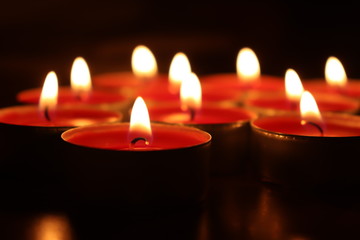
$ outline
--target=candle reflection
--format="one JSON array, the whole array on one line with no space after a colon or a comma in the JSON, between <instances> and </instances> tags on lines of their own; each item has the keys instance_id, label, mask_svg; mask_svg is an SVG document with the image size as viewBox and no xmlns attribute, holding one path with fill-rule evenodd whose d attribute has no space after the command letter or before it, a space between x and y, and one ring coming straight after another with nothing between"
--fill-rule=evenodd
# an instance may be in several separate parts
<instances>
[{"instance_id":1,"label":"candle reflection","mask_svg":"<svg viewBox=\"0 0 360 240\"><path fill-rule=\"evenodd\" d=\"M34 227L33 239L36 240L72 240L73 238L71 232L70 226L67 218L63 216L50 215L46 215L37 221Z\"/></svg>"},{"instance_id":2,"label":"candle reflection","mask_svg":"<svg viewBox=\"0 0 360 240\"><path fill-rule=\"evenodd\" d=\"M264 239L271 240L286 239L284 235L284 231L285 227L284 224L285 222L277 205L273 200L271 195L271 191L268 189L262 189L259 196L257 208L254 212L251 223L249 227L249 231L251 236L255 239Z\"/></svg>"}]
</instances>

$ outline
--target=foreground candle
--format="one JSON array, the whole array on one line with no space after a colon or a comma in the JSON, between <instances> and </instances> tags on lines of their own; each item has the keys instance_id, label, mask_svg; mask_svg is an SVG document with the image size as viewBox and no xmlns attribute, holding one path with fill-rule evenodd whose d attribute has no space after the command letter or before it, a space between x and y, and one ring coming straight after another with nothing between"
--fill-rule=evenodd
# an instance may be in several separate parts
<instances>
[{"instance_id":1,"label":"foreground candle","mask_svg":"<svg viewBox=\"0 0 360 240\"><path fill-rule=\"evenodd\" d=\"M315 114L315 112L309 111L305 114L302 109L302 116L296 114L280 116L265 117L257 119L251 122L251 127L254 141L253 146L253 153L257 161L260 178L264 181L279 184L291 188L300 188L310 190L327 188L333 190L346 187L360 185L360 180L358 170L360 163L352 157L359 155L360 133L359 117L353 115L334 113L324 113L322 117ZM302 101L308 101L309 96L307 91L303 94Z\"/></svg>"},{"instance_id":2,"label":"foreground candle","mask_svg":"<svg viewBox=\"0 0 360 240\"><path fill-rule=\"evenodd\" d=\"M132 111L130 124L126 123L103 124L76 128L66 131L62 135L66 149L64 159L67 165L69 180L74 196L83 204L98 204L113 205L126 208L159 207L168 207L197 204L203 200L206 195L208 176L209 145L211 140L210 134L195 128L162 124L151 124L147 112L146 106L142 98L137 98Z\"/></svg>"},{"instance_id":3,"label":"foreground candle","mask_svg":"<svg viewBox=\"0 0 360 240\"><path fill-rule=\"evenodd\" d=\"M192 73L182 82L181 89L181 98L182 106L164 106L150 107L149 111L153 121L196 127L210 133L213 138L211 148L210 170L212 175L241 175L246 173L249 157L249 121L257 116L252 111L237 107L227 107L202 104L201 93L201 86L196 74Z\"/></svg>"}]
</instances>

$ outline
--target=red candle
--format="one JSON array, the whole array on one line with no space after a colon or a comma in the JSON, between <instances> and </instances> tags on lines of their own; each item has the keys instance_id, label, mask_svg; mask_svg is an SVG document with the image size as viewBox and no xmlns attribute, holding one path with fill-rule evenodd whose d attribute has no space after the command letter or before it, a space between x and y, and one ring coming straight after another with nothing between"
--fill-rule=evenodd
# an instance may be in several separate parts
<instances>
[{"instance_id":1,"label":"red candle","mask_svg":"<svg viewBox=\"0 0 360 240\"><path fill-rule=\"evenodd\" d=\"M70 184L76 198L85 204L115 204L121 207L128 207L155 206L162 207L195 204L204 199L207 184L208 148L211 138L210 134L195 128L162 124L150 123L149 117L146 106L142 98L137 98L132 111L130 123L121 123L86 126L72 129L63 133L62 138L66 144L65 156ZM80 173L77 169L83 169Z\"/></svg>"},{"instance_id":2,"label":"red candle","mask_svg":"<svg viewBox=\"0 0 360 240\"><path fill-rule=\"evenodd\" d=\"M242 48L238 53L236 65L237 65L237 73L221 73L202 76L201 78L203 89L210 89L213 91L218 91L221 89L228 91L246 92L247 94L260 92L263 93L267 93L275 91L284 91L283 78L281 77L266 75L262 75L260 71L260 67L259 62L254 52L249 48Z\"/></svg>"},{"instance_id":3,"label":"red candle","mask_svg":"<svg viewBox=\"0 0 360 240\"><path fill-rule=\"evenodd\" d=\"M182 80L186 77L187 74L191 73L191 68L190 63L186 55L182 52L178 52L173 58L169 70L169 74L168 78L163 78L160 80L153 81L145 88L139 91L138 94L142 96L148 102L156 105L161 104L173 104L178 105L180 101L180 88ZM207 89L204 91L202 91L202 101L210 103L215 104L224 104L234 102L240 98L240 93L233 91L215 91Z\"/></svg>"},{"instance_id":4,"label":"red candle","mask_svg":"<svg viewBox=\"0 0 360 240\"><path fill-rule=\"evenodd\" d=\"M358 156L359 152L360 134L359 117L354 115L335 113L325 113L321 116L318 111L309 110L305 111L306 104L311 105L316 102L310 99L311 94L306 91L301 98L301 116L297 114L291 114L279 116L263 117L252 121L251 126L254 142L253 146L253 155L256 162L261 180L285 186L285 187L310 190L329 189L333 190L343 188L360 184L360 180L358 173L359 162L348 156ZM314 108L313 104L310 108Z\"/></svg>"},{"instance_id":5,"label":"red candle","mask_svg":"<svg viewBox=\"0 0 360 240\"><path fill-rule=\"evenodd\" d=\"M162 82L163 79L167 79L167 76L158 73L158 69L156 59L154 55L149 48L143 45L137 45L134 49L131 60L132 72L111 72L100 74L95 75L93 78L94 85L96 88L103 89L114 92L119 92L133 99L134 98L139 95L139 91L148 88L150 83L151 84L154 82Z\"/></svg>"},{"instance_id":6,"label":"red candle","mask_svg":"<svg viewBox=\"0 0 360 240\"><path fill-rule=\"evenodd\" d=\"M88 66L84 59L78 56L74 61L71 73L71 87L67 87L63 86L58 88L58 95L57 100L58 104L69 104L73 105L75 104L79 105L84 104L99 105L104 107L111 106L115 107L120 109L128 104L126 96L120 94L92 88L91 78ZM33 104L38 104L42 90L41 88L35 88L22 91L16 95L18 101L22 103Z\"/></svg>"},{"instance_id":7,"label":"red candle","mask_svg":"<svg viewBox=\"0 0 360 240\"><path fill-rule=\"evenodd\" d=\"M183 81L181 87L181 98L182 106L157 106L149 107L149 112L153 121L162 122L179 125L184 125L196 127L210 133L213 137L211 148L211 157L210 161L211 173L214 175L234 175L243 174L246 170L248 157L249 141L249 121L257 116L256 114L249 110L238 107L228 107L212 105L206 105L202 104L200 82L194 73L190 73Z\"/></svg>"},{"instance_id":8,"label":"red candle","mask_svg":"<svg viewBox=\"0 0 360 240\"><path fill-rule=\"evenodd\" d=\"M45 81L44 86L39 105L29 105L13 106L0 109L0 127L3 138L7 140L3 142L2 156L5 161L1 161L0 165L15 175L12 180L19 183L19 190L35 189L32 194L48 196L53 194L60 195L64 193L63 162L60 156L62 152L60 134L67 129L77 126L96 123L120 121L123 117L120 113L108 110L104 110L88 106L56 106L57 86L57 80L55 72L50 72Z\"/></svg>"},{"instance_id":9,"label":"red candle","mask_svg":"<svg viewBox=\"0 0 360 240\"><path fill-rule=\"evenodd\" d=\"M299 111L299 107L300 97L304 89L302 85L301 81L297 73L292 69L287 69L285 76L285 91L270 95L261 95L261 94L252 96L244 100L244 105L249 108L263 115L271 115L282 114L293 111ZM359 102L350 98L344 97L340 95L336 95L323 93L314 94L317 104L321 112L343 112L356 113L359 108Z\"/></svg>"},{"instance_id":10,"label":"red candle","mask_svg":"<svg viewBox=\"0 0 360 240\"><path fill-rule=\"evenodd\" d=\"M332 56L327 59L325 67L325 79L309 79L304 82L304 86L308 89L314 93L319 92L323 93L324 92L333 94L346 96L358 100L360 99L360 79L348 79L347 75L343 66L339 59L333 56Z\"/></svg>"}]
</instances>

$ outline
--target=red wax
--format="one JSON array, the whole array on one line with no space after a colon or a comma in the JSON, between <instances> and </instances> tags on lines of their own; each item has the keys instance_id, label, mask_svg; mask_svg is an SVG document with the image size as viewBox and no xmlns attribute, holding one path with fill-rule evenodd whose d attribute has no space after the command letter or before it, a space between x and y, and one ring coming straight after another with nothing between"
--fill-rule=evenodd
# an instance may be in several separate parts
<instances>
[{"instance_id":1,"label":"red wax","mask_svg":"<svg viewBox=\"0 0 360 240\"><path fill-rule=\"evenodd\" d=\"M327 84L325 79L310 79L303 81L303 87L313 93L320 92L324 93L323 92L335 94L344 95L350 97L359 99L360 97L360 80L358 79L348 79L347 85L342 89L330 86Z\"/></svg>"},{"instance_id":2,"label":"red wax","mask_svg":"<svg viewBox=\"0 0 360 240\"><path fill-rule=\"evenodd\" d=\"M323 115L324 126L322 125L323 132L323 136L320 133L318 129L314 126L310 124L301 125L301 117L297 115L279 116L265 117L254 120L251 124L257 128L270 132L287 135L313 136L314 137L357 137L360 136L360 117L354 115L344 114L332 114L328 113Z\"/></svg>"},{"instance_id":3,"label":"red wax","mask_svg":"<svg viewBox=\"0 0 360 240\"><path fill-rule=\"evenodd\" d=\"M239 80L237 74L231 73L220 73L216 74L207 75L200 77L200 79L204 87L212 87L219 90L222 89L245 90L271 91L285 90L284 85L284 77L271 76L267 75L261 75L254 83L249 83Z\"/></svg>"},{"instance_id":4,"label":"red wax","mask_svg":"<svg viewBox=\"0 0 360 240\"><path fill-rule=\"evenodd\" d=\"M71 103L71 104L78 103L96 104L111 103L116 103L123 102L127 99L124 96L118 93L113 93L105 91L93 89L89 95L83 99L79 99L75 96L70 87L59 87L58 100L58 104ZM38 104L42 89L40 87L35 89L31 89L20 92L17 96L17 100L22 103Z\"/></svg>"},{"instance_id":5,"label":"red wax","mask_svg":"<svg viewBox=\"0 0 360 240\"><path fill-rule=\"evenodd\" d=\"M116 112L101 110L93 108L87 107L59 107L54 111L50 113L50 121L39 113L38 106L34 105L27 105L25 106L16 106L0 109L0 123L10 124L14 125L35 126L42 126L47 127L51 126L58 127L65 127L80 126L97 123L106 122L112 122L121 120L122 115Z\"/></svg>"},{"instance_id":6,"label":"red wax","mask_svg":"<svg viewBox=\"0 0 360 240\"><path fill-rule=\"evenodd\" d=\"M314 96L316 100L320 112L354 112L358 111L359 107L359 102L352 99L343 97L339 95L335 96L330 94L323 94L315 93ZM244 103L246 106L251 107L266 109L285 111L299 111L299 103L291 103L288 99L285 94L279 94L275 96L262 96L260 95L256 97L246 99Z\"/></svg>"},{"instance_id":7,"label":"red wax","mask_svg":"<svg viewBox=\"0 0 360 240\"><path fill-rule=\"evenodd\" d=\"M155 121L172 123L195 124L220 124L233 123L242 121L246 121L250 119L255 118L255 114L253 112L237 107L225 107L207 106L203 106L195 115L195 117L192 121L190 118L190 114L181 110L179 107L168 106L170 107L150 107L149 110L150 120Z\"/></svg>"},{"instance_id":8,"label":"red wax","mask_svg":"<svg viewBox=\"0 0 360 240\"><path fill-rule=\"evenodd\" d=\"M135 151L146 151L169 150L174 149L187 148L208 143L211 139L210 134L195 128L183 126L179 126L151 123L153 138L151 145L140 147L142 148L131 147L128 139L129 129L129 123L115 123L113 124L103 124L91 126L87 126L69 130L65 132L62 136L64 140L73 144L88 147L101 149Z\"/></svg>"}]
</instances>

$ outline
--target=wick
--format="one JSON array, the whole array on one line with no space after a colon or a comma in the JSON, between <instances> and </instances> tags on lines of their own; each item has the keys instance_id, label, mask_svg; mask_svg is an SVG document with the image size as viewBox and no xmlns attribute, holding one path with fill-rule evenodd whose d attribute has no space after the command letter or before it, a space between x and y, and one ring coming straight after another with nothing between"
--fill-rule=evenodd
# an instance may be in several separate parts
<instances>
[{"instance_id":1,"label":"wick","mask_svg":"<svg viewBox=\"0 0 360 240\"><path fill-rule=\"evenodd\" d=\"M133 147L134 147L137 142L140 141L144 141L144 142L146 146L150 144L149 143L147 139L142 137L136 137L138 138L134 138L130 143L130 146Z\"/></svg>"},{"instance_id":2,"label":"wick","mask_svg":"<svg viewBox=\"0 0 360 240\"><path fill-rule=\"evenodd\" d=\"M48 121L52 121L51 120L49 113L48 107L45 107L44 112L45 119Z\"/></svg>"},{"instance_id":3,"label":"wick","mask_svg":"<svg viewBox=\"0 0 360 240\"><path fill-rule=\"evenodd\" d=\"M191 121L193 121L195 118L196 112L193 108L189 108L190 120Z\"/></svg>"},{"instance_id":4,"label":"wick","mask_svg":"<svg viewBox=\"0 0 360 240\"><path fill-rule=\"evenodd\" d=\"M75 95L76 100L81 101L82 101L81 93L80 95L79 93Z\"/></svg>"},{"instance_id":5,"label":"wick","mask_svg":"<svg viewBox=\"0 0 360 240\"><path fill-rule=\"evenodd\" d=\"M296 110L298 106L298 104L294 101L290 101L290 107L292 110Z\"/></svg>"},{"instance_id":6,"label":"wick","mask_svg":"<svg viewBox=\"0 0 360 240\"><path fill-rule=\"evenodd\" d=\"M319 131L321 136L323 136L324 133L323 130L320 125L319 125L315 123L310 121L302 120L301 123L302 125L309 124L313 126Z\"/></svg>"}]
</instances>

